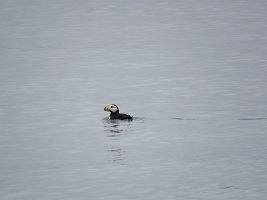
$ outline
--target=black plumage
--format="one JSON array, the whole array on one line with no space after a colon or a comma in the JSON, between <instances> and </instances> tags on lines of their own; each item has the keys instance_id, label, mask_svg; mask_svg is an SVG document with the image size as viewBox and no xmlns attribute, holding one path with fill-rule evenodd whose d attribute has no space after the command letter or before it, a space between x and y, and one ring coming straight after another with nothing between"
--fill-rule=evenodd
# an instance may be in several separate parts
<instances>
[{"instance_id":1,"label":"black plumage","mask_svg":"<svg viewBox=\"0 0 267 200\"><path fill-rule=\"evenodd\" d=\"M109 119L112 120L132 120L133 118L133 117L127 114L121 113L120 114L119 109L117 105L115 104L111 104L106 106L105 105L104 111L106 111L110 112L110 116Z\"/></svg>"},{"instance_id":2,"label":"black plumage","mask_svg":"<svg viewBox=\"0 0 267 200\"><path fill-rule=\"evenodd\" d=\"M132 119L132 116L122 113L118 113L120 112L118 111L114 113L111 112L110 115L110 120L115 119L123 120L128 119L128 120Z\"/></svg>"}]
</instances>

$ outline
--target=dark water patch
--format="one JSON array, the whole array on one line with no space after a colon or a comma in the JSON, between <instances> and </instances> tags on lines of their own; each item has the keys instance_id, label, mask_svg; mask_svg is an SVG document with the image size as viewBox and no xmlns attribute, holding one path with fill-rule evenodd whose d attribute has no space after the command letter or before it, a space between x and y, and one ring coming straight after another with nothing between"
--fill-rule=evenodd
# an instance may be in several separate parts
<instances>
[{"instance_id":1,"label":"dark water patch","mask_svg":"<svg viewBox=\"0 0 267 200\"><path fill-rule=\"evenodd\" d=\"M263 117L249 118L240 118L236 119L226 118L222 119L224 118L219 118L215 119L217 118L212 119L206 118L207 119L203 118L204 119L196 118L185 118L177 117L174 117L170 118L146 118L149 120L157 120L155 121L160 120L158 121L165 120L171 120L188 121L231 121L235 120L246 121L258 121L267 120L267 117Z\"/></svg>"},{"instance_id":2,"label":"dark water patch","mask_svg":"<svg viewBox=\"0 0 267 200\"><path fill-rule=\"evenodd\" d=\"M174 117L170 118L147 118L150 120L172 120L187 121L210 121L206 119L202 119L190 118L185 118L177 117Z\"/></svg>"},{"instance_id":3,"label":"dark water patch","mask_svg":"<svg viewBox=\"0 0 267 200\"><path fill-rule=\"evenodd\" d=\"M189 121L194 120L199 120L201 119L189 118L183 118L175 117L170 119L179 120L185 120Z\"/></svg>"},{"instance_id":4,"label":"dark water patch","mask_svg":"<svg viewBox=\"0 0 267 200\"><path fill-rule=\"evenodd\" d=\"M110 129L108 130L103 130L106 132L112 133L107 136L110 137L115 137L119 135L122 135L120 134L126 130L120 129L113 129L115 130Z\"/></svg>"},{"instance_id":5,"label":"dark water patch","mask_svg":"<svg viewBox=\"0 0 267 200\"><path fill-rule=\"evenodd\" d=\"M105 136L109 137L113 137L114 139L117 138L117 137L122 135L126 133L124 132L127 132L127 129L118 125L113 125L115 126L104 126L104 132L105 132L108 134Z\"/></svg>"},{"instance_id":6,"label":"dark water patch","mask_svg":"<svg viewBox=\"0 0 267 200\"><path fill-rule=\"evenodd\" d=\"M230 185L228 186L224 186L220 187L220 189L225 190L234 190L239 189L241 188L234 186Z\"/></svg>"},{"instance_id":7,"label":"dark water patch","mask_svg":"<svg viewBox=\"0 0 267 200\"><path fill-rule=\"evenodd\" d=\"M256 118L240 118L236 120L250 121L254 121L267 120L267 117L260 117Z\"/></svg>"}]
</instances>

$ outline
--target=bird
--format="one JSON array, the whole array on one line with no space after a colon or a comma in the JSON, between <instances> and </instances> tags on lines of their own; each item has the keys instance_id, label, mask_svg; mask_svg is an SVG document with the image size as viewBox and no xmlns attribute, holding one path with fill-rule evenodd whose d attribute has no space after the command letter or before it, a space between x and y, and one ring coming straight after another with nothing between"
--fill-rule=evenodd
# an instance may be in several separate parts
<instances>
[{"instance_id":1,"label":"bird","mask_svg":"<svg viewBox=\"0 0 267 200\"><path fill-rule=\"evenodd\" d=\"M133 117L127 114L121 113L119 113L119 109L117 105L115 104L108 104L110 105L106 105L104 108L104 111L110 112L110 115L109 120L132 120L133 118Z\"/></svg>"}]
</instances>

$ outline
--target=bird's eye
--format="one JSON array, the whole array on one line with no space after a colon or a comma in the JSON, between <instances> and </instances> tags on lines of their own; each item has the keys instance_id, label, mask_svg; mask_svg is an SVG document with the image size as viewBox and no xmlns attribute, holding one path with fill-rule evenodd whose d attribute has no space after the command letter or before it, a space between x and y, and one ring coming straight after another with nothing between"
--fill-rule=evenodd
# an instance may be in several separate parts
<instances>
[{"instance_id":1,"label":"bird's eye","mask_svg":"<svg viewBox=\"0 0 267 200\"><path fill-rule=\"evenodd\" d=\"M112 105L111 108L114 108Z\"/></svg>"}]
</instances>

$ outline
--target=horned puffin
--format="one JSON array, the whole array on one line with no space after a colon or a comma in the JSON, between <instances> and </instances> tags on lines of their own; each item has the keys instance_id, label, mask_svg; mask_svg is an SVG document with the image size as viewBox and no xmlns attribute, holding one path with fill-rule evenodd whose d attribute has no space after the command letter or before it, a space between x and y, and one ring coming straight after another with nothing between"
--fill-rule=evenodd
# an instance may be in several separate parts
<instances>
[{"instance_id":1,"label":"horned puffin","mask_svg":"<svg viewBox=\"0 0 267 200\"><path fill-rule=\"evenodd\" d=\"M115 104L110 104L108 106L107 104L104 108L104 111L110 112L110 115L109 120L131 120L134 118L131 116L123 113L119 113L119 109L117 105Z\"/></svg>"}]
</instances>

